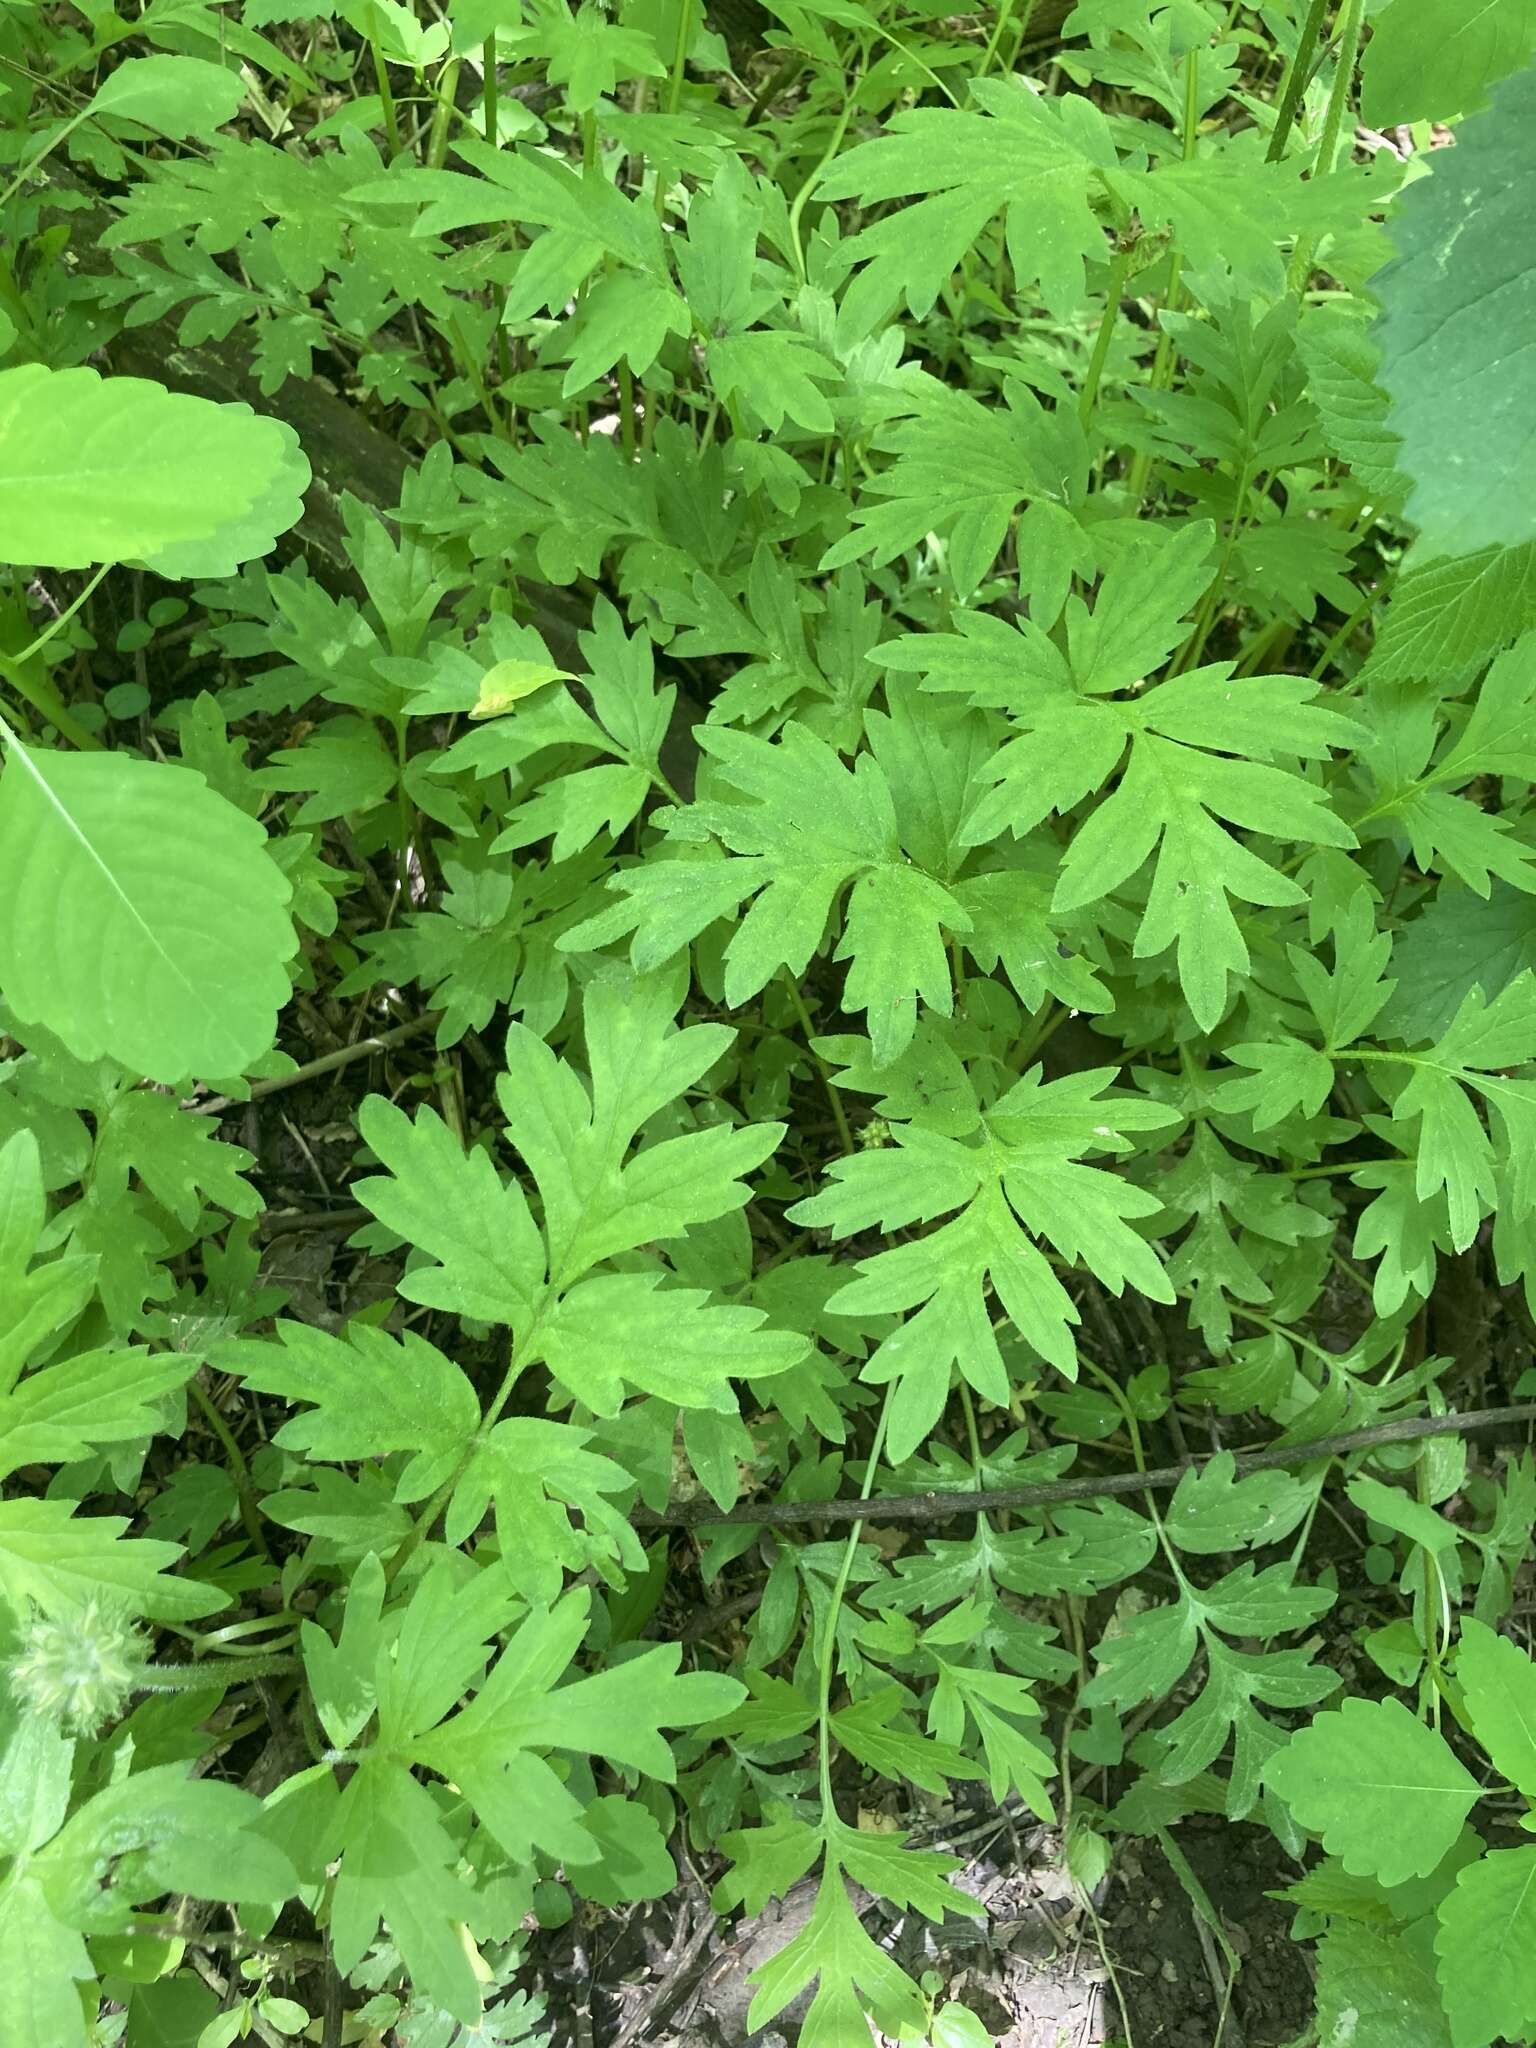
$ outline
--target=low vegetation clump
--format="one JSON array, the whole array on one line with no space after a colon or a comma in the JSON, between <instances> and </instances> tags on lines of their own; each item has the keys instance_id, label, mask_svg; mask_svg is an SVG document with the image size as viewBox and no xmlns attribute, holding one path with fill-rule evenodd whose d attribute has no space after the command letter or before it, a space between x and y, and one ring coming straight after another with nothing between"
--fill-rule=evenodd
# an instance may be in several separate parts
<instances>
[{"instance_id":1,"label":"low vegetation clump","mask_svg":"<svg viewBox=\"0 0 1536 2048\"><path fill-rule=\"evenodd\" d=\"M1536 2041L1536 1673L1528 1650L1536 1398L1536 15L1525 0L1014 0L965 16L906 0L150 0L139 10L23 0L0 23L0 1805L0 2040L49 2048L660 2041L714 1954L794 1895L754 1974L748 2026L798 2027L801 2048L985 2048L1003 2022L973 1988L990 1938L963 1845L988 1818L1056 1858L1107 1985L1100 2039L1163 2039L1100 1908L1159 1854L1212 1962L1212 2041L1257 2043L1238 1923L1186 1853L1253 1855L1316 1984L1289 2031L1326 2048L1472 2048ZM641 1923L662 1930L650 1988L604 1978L602 1957Z\"/></svg>"}]
</instances>

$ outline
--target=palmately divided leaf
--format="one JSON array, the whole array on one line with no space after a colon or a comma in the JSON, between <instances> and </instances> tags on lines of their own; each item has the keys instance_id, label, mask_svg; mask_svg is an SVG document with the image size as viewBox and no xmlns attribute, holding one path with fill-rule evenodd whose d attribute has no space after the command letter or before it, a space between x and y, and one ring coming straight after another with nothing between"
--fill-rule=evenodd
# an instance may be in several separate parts
<instances>
[{"instance_id":1,"label":"palmately divided leaf","mask_svg":"<svg viewBox=\"0 0 1536 2048\"><path fill-rule=\"evenodd\" d=\"M822 1878L811 1917L799 1933L754 1974L756 1989L746 2024L755 2030L770 2021L805 1987L815 1981L817 1989L801 2029L802 2048L849 2048L869 2036L868 2013L889 2034L923 2027L923 2004L918 1988L894 1960L864 1931L839 1872L830 1869Z\"/></svg>"},{"instance_id":2,"label":"palmately divided leaf","mask_svg":"<svg viewBox=\"0 0 1536 2048\"><path fill-rule=\"evenodd\" d=\"M861 230L852 243L855 258L869 267L854 289L871 314L884 314L902 296L915 318L926 316L944 283L994 215L1005 213L1008 252L1019 292L1037 282L1046 303L1061 315L1080 307L1086 290L1085 263L1106 259L1103 231L1089 201L1104 168L1116 164L1116 153L1102 114L1084 97L1042 100L1021 82L977 79L971 89L982 110L917 109L895 115L885 135L843 152L820 177L817 191L822 199L857 199L866 206L901 197L916 201Z\"/></svg>"},{"instance_id":3,"label":"palmately divided leaf","mask_svg":"<svg viewBox=\"0 0 1536 2048\"><path fill-rule=\"evenodd\" d=\"M285 963L298 945L287 907L292 888L268 853L263 828L188 769L111 753L68 754L25 747L11 736L0 786L0 868L7 880L0 906L0 989L19 1018L49 1027L79 1059L112 1058L139 1074L172 1084L241 1074L270 1048L278 1009L290 994Z\"/></svg>"},{"instance_id":4,"label":"palmately divided leaf","mask_svg":"<svg viewBox=\"0 0 1536 2048\"><path fill-rule=\"evenodd\" d=\"M503 1183L484 1149L465 1150L436 1113L424 1107L413 1121L382 1097L368 1097L359 1112L358 1131L387 1172L355 1183L356 1196L389 1228L430 1254L438 1264L414 1268L403 1277L400 1290L410 1299L451 1312L520 1329L528 1322L545 1283L544 1249L521 1188L513 1181Z\"/></svg>"},{"instance_id":5,"label":"palmately divided leaf","mask_svg":"<svg viewBox=\"0 0 1536 2048\"><path fill-rule=\"evenodd\" d=\"M123 1517L75 1514L73 1502L58 1499L16 1498L0 1502L0 1595L20 1617L32 1607L53 1616L70 1613L92 1598L110 1600L128 1611L179 1622L213 1612L227 1604L227 1595L192 1579L173 1576L170 1569L183 1554L179 1544L126 1537L127 1522Z\"/></svg>"},{"instance_id":6,"label":"palmately divided leaf","mask_svg":"<svg viewBox=\"0 0 1536 2048\"><path fill-rule=\"evenodd\" d=\"M943 950L943 933L968 933L972 919L942 881L916 867L901 845L889 780L873 756L861 756L850 771L826 742L799 724L774 743L731 728L702 727L700 737L730 790L751 801L700 800L688 813L689 829L704 827L734 856L723 863L658 863L620 872L611 882L628 897L623 912L601 922L604 939L635 930L631 956L638 971L655 966L749 895L754 899L726 945L725 1001L734 1007L751 999L783 967L799 979L824 936L834 906L850 883L854 891L839 957L853 957L846 998L849 1008L868 1009L870 1035L881 1062L896 1058L912 1038L918 999L945 1016L953 1009L953 990ZM665 904L665 919L652 915L655 899Z\"/></svg>"},{"instance_id":7,"label":"palmately divided leaf","mask_svg":"<svg viewBox=\"0 0 1536 2048\"><path fill-rule=\"evenodd\" d=\"M920 1309L881 1346L866 1377L912 1377L915 1407L899 1419L892 1445L915 1445L943 1408L953 1362L986 1399L1006 1403L1007 1380L985 1300L988 1283L1019 1331L1044 1357L1071 1375L1077 1360L1070 1330L1078 1314L1033 1239L1040 1236L1070 1262L1083 1262L1116 1294L1129 1282L1153 1298L1171 1298L1157 1255L1131 1225L1159 1207L1155 1196L1083 1160L1084 1154L1128 1147L1128 1132L1164 1125L1171 1113L1143 1098L1102 1099L1114 1070L1091 1070L1046 1083L1036 1067L995 1104L974 1139L949 1139L915 1125L893 1129L894 1145L833 1163L832 1184L788 1212L790 1219L847 1235L877 1226L887 1233L960 1210L943 1228L859 1261L859 1277L841 1288L832 1302L839 1314Z\"/></svg>"},{"instance_id":8,"label":"palmately divided leaf","mask_svg":"<svg viewBox=\"0 0 1536 2048\"><path fill-rule=\"evenodd\" d=\"M63 1463L84 1456L92 1447L147 1437L164 1425L160 1397L184 1384L196 1368L197 1360L183 1353L124 1349L92 1352L54 1363L25 1377L9 1394L0 1397L0 1475L8 1475L22 1465L41 1462Z\"/></svg>"},{"instance_id":9,"label":"palmately divided leaf","mask_svg":"<svg viewBox=\"0 0 1536 2048\"><path fill-rule=\"evenodd\" d=\"M220 1358L252 1388L312 1406L284 1422L277 1434L281 1442L318 1459L341 1462L414 1451L429 1476L417 1494L402 1478L400 1498L417 1499L442 1479L442 1467L467 1449L480 1421L480 1403L462 1371L433 1346L410 1331L398 1338L358 1321L342 1337L294 1322L279 1323L275 1341L248 1339L221 1348Z\"/></svg>"},{"instance_id":10,"label":"palmately divided leaf","mask_svg":"<svg viewBox=\"0 0 1536 2048\"><path fill-rule=\"evenodd\" d=\"M513 1025L507 1037L507 1069L496 1087L509 1139L532 1171L542 1200L551 1285L563 1290L604 1260L743 1207L750 1191L742 1178L774 1151L784 1127L775 1123L735 1127L718 1122L630 1150L641 1127L686 1094L732 1042L730 1028L714 1024L672 1028L678 997L670 975L657 975L622 983L595 984L584 999L590 1082L524 1025Z\"/></svg>"},{"instance_id":11,"label":"palmately divided leaf","mask_svg":"<svg viewBox=\"0 0 1536 2048\"><path fill-rule=\"evenodd\" d=\"M737 1404L731 1377L763 1378L788 1369L806 1355L809 1341L793 1333L764 1328L764 1310L713 1303L703 1290L661 1286L665 1275L654 1271L591 1276L567 1293L542 1326L538 1345L553 1374L578 1400L601 1416L617 1413L627 1385L686 1408L703 1407L734 1414Z\"/></svg>"}]
</instances>

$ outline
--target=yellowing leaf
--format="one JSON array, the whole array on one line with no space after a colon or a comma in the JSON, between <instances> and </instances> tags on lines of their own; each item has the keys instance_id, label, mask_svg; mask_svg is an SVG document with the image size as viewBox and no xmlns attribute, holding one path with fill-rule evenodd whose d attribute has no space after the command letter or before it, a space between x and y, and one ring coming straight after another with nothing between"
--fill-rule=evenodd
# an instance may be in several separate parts
<instances>
[{"instance_id":1,"label":"yellowing leaf","mask_svg":"<svg viewBox=\"0 0 1536 2048\"><path fill-rule=\"evenodd\" d=\"M514 709L518 702L556 681L575 681L570 673L547 664L522 659L506 658L496 663L484 674L476 702L467 715L473 720L482 720L502 715Z\"/></svg>"}]
</instances>

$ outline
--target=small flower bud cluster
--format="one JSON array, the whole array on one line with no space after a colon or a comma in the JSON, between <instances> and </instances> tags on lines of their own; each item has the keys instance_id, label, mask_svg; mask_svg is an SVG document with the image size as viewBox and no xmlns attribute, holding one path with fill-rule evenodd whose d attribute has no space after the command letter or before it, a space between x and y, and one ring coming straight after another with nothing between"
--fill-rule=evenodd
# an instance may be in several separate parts
<instances>
[{"instance_id":1,"label":"small flower bud cluster","mask_svg":"<svg viewBox=\"0 0 1536 2048\"><path fill-rule=\"evenodd\" d=\"M90 1735L121 1713L143 1660L143 1641L125 1613L92 1599L75 1612L60 1618L34 1616L6 1673L12 1693L24 1706L57 1719L68 1733Z\"/></svg>"}]
</instances>

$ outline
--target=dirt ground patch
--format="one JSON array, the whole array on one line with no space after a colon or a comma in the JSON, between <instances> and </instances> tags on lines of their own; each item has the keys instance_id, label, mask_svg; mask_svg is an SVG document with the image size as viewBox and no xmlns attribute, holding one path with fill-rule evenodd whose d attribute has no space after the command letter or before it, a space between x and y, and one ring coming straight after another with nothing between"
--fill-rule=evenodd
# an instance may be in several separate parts
<instances>
[{"instance_id":1,"label":"dirt ground patch","mask_svg":"<svg viewBox=\"0 0 1536 2048\"><path fill-rule=\"evenodd\" d=\"M1290 1908L1266 1895L1296 1874L1261 1829L1189 1822L1174 1838L1222 1925L1204 1932L1186 1887L1155 1842L1123 1843L1098 1903L1099 1921L1119 1985L1134 2048L1281 2048L1303 2033L1314 2009L1310 1950L1289 1940ZM986 1906L986 1920L934 1927L860 1899L865 1926L914 1976L935 1969L945 1980L946 1994L974 2009L1001 2048L1119 2048L1126 2031L1092 1917L1074 1901L1049 1830L1004 1828L955 1880ZM754 2033L747 2026L752 1972L793 1937L812 1907L814 1888L805 1884L756 1919L716 1930L702 1900L664 1901L583 1935L567 1930L562 1952L546 1951L540 1975L559 2048L794 2048L807 1997Z\"/></svg>"}]
</instances>

